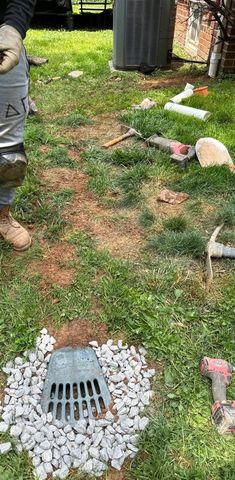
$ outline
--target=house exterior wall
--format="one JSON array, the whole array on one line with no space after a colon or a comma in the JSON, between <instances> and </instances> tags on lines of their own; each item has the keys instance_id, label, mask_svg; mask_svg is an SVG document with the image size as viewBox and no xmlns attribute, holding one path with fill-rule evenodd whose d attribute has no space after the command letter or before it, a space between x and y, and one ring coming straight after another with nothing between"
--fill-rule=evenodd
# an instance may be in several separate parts
<instances>
[{"instance_id":1,"label":"house exterior wall","mask_svg":"<svg viewBox=\"0 0 235 480\"><path fill-rule=\"evenodd\" d=\"M176 15L175 34L175 38L177 42L178 43L183 46L185 46L186 39L187 33L187 29L189 14L189 7L188 3L184 0L178 0Z\"/></svg>"},{"instance_id":2,"label":"house exterior wall","mask_svg":"<svg viewBox=\"0 0 235 480\"><path fill-rule=\"evenodd\" d=\"M188 42L188 28L190 24L191 20L190 15L192 5L195 5L196 2L192 2L188 0L178 0L176 17L175 38L179 44L183 46L188 50L190 54L198 58L198 59L207 61L209 55L211 50L213 40L214 28L214 22L212 21L211 14L207 11L203 14L200 31L198 44L194 46Z\"/></svg>"},{"instance_id":3,"label":"house exterior wall","mask_svg":"<svg viewBox=\"0 0 235 480\"><path fill-rule=\"evenodd\" d=\"M181 45L193 56L197 57L198 59L207 61L209 57L213 47L217 30L216 22L214 21L210 12L206 11L206 6L205 11L202 17L201 26L197 44L193 45L189 42L188 31L191 20L190 18L191 6L197 4L197 0L178 0L177 5L175 32L175 40ZM220 71L227 73L235 73L235 19L234 21L234 25L228 26L229 41L224 42L220 67ZM235 0L231 0L231 4L234 12L234 20L235 18Z\"/></svg>"}]
</instances>

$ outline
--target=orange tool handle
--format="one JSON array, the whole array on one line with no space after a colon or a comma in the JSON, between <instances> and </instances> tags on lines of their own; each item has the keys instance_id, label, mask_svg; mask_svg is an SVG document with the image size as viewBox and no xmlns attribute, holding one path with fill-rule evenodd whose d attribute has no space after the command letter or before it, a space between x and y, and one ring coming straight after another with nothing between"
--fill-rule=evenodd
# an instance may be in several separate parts
<instances>
[{"instance_id":1,"label":"orange tool handle","mask_svg":"<svg viewBox=\"0 0 235 480\"><path fill-rule=\"evenodd\" d=\"M113 146L121 142L127 138L126 134L123 135L112 140L108 142L103 145L103 148L108 148Z\"/></svg>"}]
</instances>

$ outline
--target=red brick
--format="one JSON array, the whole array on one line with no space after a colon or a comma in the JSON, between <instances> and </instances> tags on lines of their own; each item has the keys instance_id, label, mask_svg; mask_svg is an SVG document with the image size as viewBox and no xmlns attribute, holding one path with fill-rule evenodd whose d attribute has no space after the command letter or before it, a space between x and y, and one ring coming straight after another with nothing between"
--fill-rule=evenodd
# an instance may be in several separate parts
<instances>
[{"instance_id":1,"label":"red brick","mask_svg":"<svg viewBox=\"0 0 235 480\"><path fill-rule=\"evenodd\" d=\"M222 57L225 58L227 61L227 59L232 60L230 59L235 60L235 53L228 53L224 56Z\"/></svg>"},{"instance_id":2,"label":"red brick","mask_svg":"<svg viewBox=\"0 0 235 480\"><path fill-rule=\"evenodd\" d=\"M229 67L229 68L231 67L235 67L235 62L234 60L230 60L226 59L222 62L223 67L227 67L225 68Z\"/></svg>"}]
</instances>

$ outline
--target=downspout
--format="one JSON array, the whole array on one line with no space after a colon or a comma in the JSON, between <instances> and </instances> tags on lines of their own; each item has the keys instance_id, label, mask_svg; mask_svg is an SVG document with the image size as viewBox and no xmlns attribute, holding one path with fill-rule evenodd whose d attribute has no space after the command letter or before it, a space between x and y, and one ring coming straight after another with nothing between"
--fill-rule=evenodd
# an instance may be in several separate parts
<instances>
[{"instance_id":1,"label":"downspout","mask_svg":"<svg viewBox=\"0 0 235 480\"><path fill-rule=\"evenodd\" d=\"M212 52L211 55L209 67L208 76L213 78L217 76L218 72L219 65L221 58L222 51L224 43L222 40L223 33L221 29L222 28L218 28L215 41L214 47ZM224 1L225 7L230 7L231 3L231 0L226 0ZM225 17L222 20L224 26L226 26L227 21Z\"/></svg>"}]
</instances>

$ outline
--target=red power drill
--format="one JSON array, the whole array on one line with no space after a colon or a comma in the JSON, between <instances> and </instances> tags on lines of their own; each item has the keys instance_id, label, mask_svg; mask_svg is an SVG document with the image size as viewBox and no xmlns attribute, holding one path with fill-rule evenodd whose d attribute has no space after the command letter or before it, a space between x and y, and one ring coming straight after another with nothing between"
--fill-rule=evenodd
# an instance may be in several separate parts
<instances>
[{"instance_id":1,"label":"red power drill","mask_svg":"<svg viewBox=\"0 0 235 480\"><path fill-rule=\"evenodd\" d=\"M231 364L224 360L220 359L213 359L208 357L204 357L201 362L200 369L202 375L211 379L212 383L212 389L214 401L212 408L212 418L220 434L235 434L235 401L230 401L226 399L226 388L230 385L232 378L232 374L235 369Z\"/></svg>"}]
</instances>

